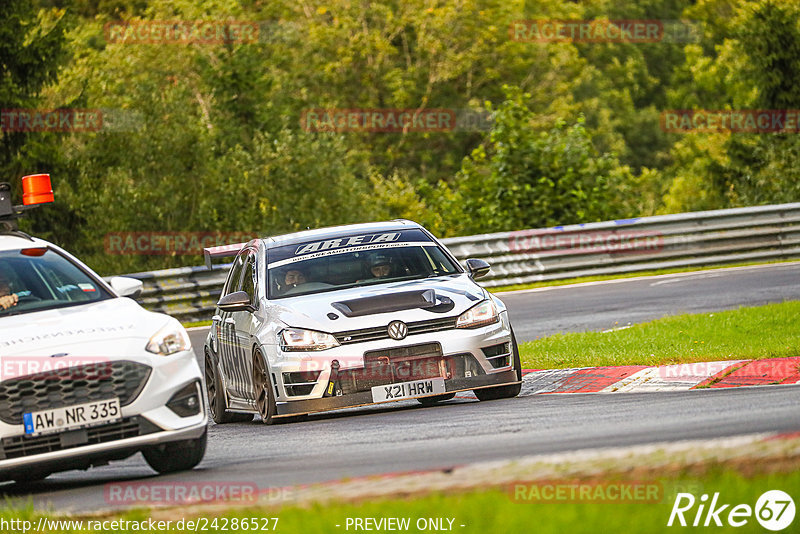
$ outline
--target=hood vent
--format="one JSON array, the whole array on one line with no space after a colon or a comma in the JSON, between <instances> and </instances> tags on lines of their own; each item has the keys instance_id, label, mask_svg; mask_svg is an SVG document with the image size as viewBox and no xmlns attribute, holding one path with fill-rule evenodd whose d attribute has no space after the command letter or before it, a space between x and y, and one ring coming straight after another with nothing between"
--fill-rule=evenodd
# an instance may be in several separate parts
<instances>
[{"instance_id":1,"label":"hood vent","mask_svg":"<svg viewBox=\"0 0 800 534\"><path fill-rule=\"evenodd\" d=\"M436 292L432 289L425 290L398 292L331 303L332 307L348 317L357 317L374 314L385 313L417 308L428 309L435 308L444 303L441 299L437 304Z\"/></svg>"}]
</instances>

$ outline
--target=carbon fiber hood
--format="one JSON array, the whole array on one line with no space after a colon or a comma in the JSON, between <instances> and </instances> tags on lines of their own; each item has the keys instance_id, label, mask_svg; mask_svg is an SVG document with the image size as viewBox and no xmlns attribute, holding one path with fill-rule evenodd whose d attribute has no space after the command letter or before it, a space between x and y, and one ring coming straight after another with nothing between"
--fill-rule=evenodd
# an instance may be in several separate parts
<instances>
[{"instance_id":1,"label":"carbon fiber hood","mask_svg":"<svg viewBox=\"0 0 800 534\"><path fill-rule=\"evenodd\" d=\"M269 312L288 326L333 332L387 325L392 320L411 322L459 315L487 297L488 293L474 282L466 273L411 281L403 281L288 298L277 300ZM500 309L504 309L501 302L495 299Z\"/></svg>"}]
</instances>

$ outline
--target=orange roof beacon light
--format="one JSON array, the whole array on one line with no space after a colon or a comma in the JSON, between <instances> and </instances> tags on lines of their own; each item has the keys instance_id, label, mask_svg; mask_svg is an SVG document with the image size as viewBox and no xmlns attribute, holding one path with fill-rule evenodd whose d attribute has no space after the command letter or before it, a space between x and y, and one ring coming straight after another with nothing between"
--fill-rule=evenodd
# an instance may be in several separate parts
<instances>
[{"instance_id":1,"label":"orange roof beacon light","mask_svg":"<svg viewBox=\"0 0 800 534\"><path fill-rule=\"evenodd\" d=\"M54 202L54 197L49 174L34 174L22 177L23 195L23 205L27 206Z\"/></svg>"},{"instance_id":2,"label":"orange roof beacon light","mask_svg":"<svg viewBox=\"0 0 800 534\"><path fill-rule=\"evenodd\" d=\"M54 197L49 174L35 174L22 177L23 195L23 205L13 205L11 201L11 187L9 183L0 182L0 233L13 233L29 238L26 234L18 231L17 219L22 216L24 211L37 207L42 204L54 202Z\"/></svg>"}]
</instances>

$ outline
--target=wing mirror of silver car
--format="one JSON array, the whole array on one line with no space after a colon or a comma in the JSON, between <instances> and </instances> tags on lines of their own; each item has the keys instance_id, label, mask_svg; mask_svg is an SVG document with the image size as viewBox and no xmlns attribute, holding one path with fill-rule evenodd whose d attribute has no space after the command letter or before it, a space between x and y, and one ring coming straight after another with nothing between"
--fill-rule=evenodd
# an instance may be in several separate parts
<instances>
[{"instance_id":1,"label":"wing mirror of silver car","mask_svg":"<svg viewBox=\"0 0 800 534\"><path fill-rule=\"evenodd\" d=\"M466 265L473 279L477 279L482 277L486 275L490 270L490 265L485 260L472 258L466 260Z\"/></svg>"},{"instance_id":2,"label":"wing mirror of silver car","mask_svg":"<svg viewBox=\"0 0 800 534\"><path fill-rule=\"evenodd\" d=\"M128 277L116 276L109 280L109 283L116 293L122 297L128 297L135 298L139 296L143 289L143 282L140 280Z\"/></svg>"},{"instance_id":3,"label":"wing mirror of silver car","mask_svg":"<svg viewBox=\"0 0 800 534\"><path fill-rule=\"evenodd\" d=\"M221 310L229 312L247 311L251 312L256 310L251 304L249 295L243 291L238 291L229 294L223 297L218 301L217 305Z\"/></svg>"}]
</instances>

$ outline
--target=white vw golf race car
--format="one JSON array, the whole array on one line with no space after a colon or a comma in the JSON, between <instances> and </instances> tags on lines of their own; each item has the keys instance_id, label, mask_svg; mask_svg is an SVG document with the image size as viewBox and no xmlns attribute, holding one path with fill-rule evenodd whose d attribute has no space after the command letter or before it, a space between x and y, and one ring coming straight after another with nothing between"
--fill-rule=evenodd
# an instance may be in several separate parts
<instances>
[{"instance_id":1,"label":"white vw golf race car","mask_svg":"<svg viewBox=\"0 0 800 534\"><path fill-rule=\"evenodd\" d=\"M452 399L457 391L473 390L478 399L485 400L517 396L521 386L521 372L518 352L505 305L473 280L489 272L489 265L480 259L467 260L467 271L429 231L408 220L318 229L252 241L248 243L204 249L208 267L215 258L234 256L204 349L206 386L212 418L219 423L252 419L256 412L266 424L287 417L347 407L417 398L424 404Z\"/></svg>"},{"instance_id":2,"label":"white vw golf race car","mask_svg":"<svg viewBox=\"0 0 800 534\"><path fill-rule=\"evenodd\" d=\"M141 291L142 282L131 278L115 277L109 284L73 256L53 244L17 231L15 220L26 207L51 200L37 199L26 191L26 206L11 206L9 184L0 184L0 480L34 481L58 471L87 468L126 458L141 451L149 465L161 473L193 468L205 454L207 417L205 413L201 371L184 328L178 321L166 315L149 312L127 297Z\"/></svg>"}]
</instances>

